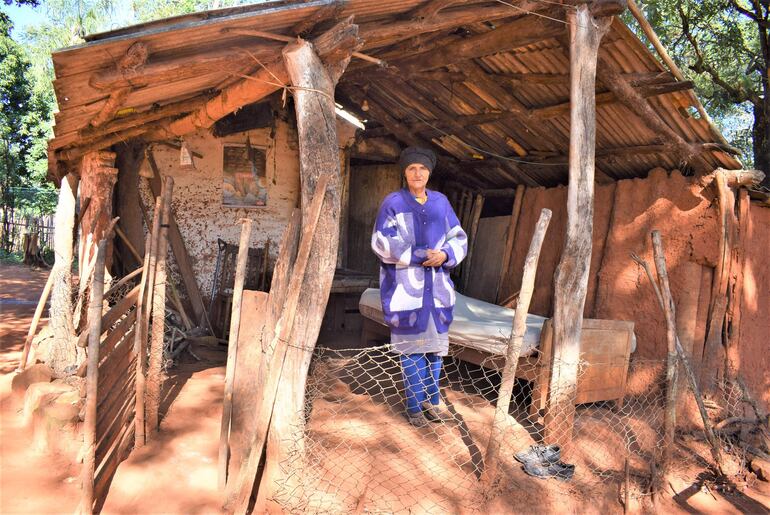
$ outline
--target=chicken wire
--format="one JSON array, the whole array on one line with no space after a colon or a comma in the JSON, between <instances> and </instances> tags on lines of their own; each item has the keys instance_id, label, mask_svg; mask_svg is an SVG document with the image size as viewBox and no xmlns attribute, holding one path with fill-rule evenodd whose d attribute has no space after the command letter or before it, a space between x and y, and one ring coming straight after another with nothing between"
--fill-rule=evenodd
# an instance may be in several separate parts
<instances>
[{"instance_id":1,"label":"chicken wire","mask_svg":"<svg viewBox=\"0 0 770 515\"><path fill-rule=\"evenodd\" d=\"M306 388L305 426L297 428L288 458L281 464L282 475L273 500L289 513L414 513L483 512L488 501L499 495L515 495L528 485L569 494L577 492L588 494L629 489L629 497L638 499L650 495L652 462L659 463L663 444L665 401L665 361L659 360L630 359L625 397L576 406L573 423L562 414L553 415L553 429L571 432L571 444L561 460L575 466L574 476L567 481L538 478L525 474L513 455L545 440L543 413L532 407L532 382L516 378L508 417L500 428L499 481L489 482L484 474L484 459L491 432L501 375L488 356L479 366L458 359L455 346L445 358L440 381L441 396L454 419L420 428L409 425L405 416L405 399L399 355L389 345L359 349L316 348ZM688 415L678 429L669 472L692 482L713 464L702 436L702 427ZM732 389L715 419L744 410ZM734 434L718 433L726 459L735 459ZM536 360L519 361L517 376L533 376L539 365ZM684 412L693 392L682 382L679 399ZM578 384L589 368L605 364L581 362L578 367ZM626 460L629 468L628 483L625 479Z\"/></svg>"}]
</instances>

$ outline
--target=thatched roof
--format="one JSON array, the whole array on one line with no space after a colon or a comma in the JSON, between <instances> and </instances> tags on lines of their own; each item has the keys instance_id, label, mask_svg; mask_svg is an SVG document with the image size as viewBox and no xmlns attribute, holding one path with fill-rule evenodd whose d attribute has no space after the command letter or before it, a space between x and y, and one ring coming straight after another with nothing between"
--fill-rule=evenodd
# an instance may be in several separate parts
<instances>
[{"instance_id":1,"label":"thatched roof","mask_svg":"<svg viewBox=\"0 0 770 515\"><path fill-rule=\"evenodd\" d=\"M389 135L406 144L432 144L455 180L473 187L506 187L517 183L548 185L566 182L569 135L569 62L564 8L553 2L530 1L369 0L278 1L175 17L90 36L84 44L54 52L55 86L59 106L50 158L53 175L62 163L76 159L81 148L156 133L175 119L201 110L205 102L231 86L257 87L245 77L261 71L264 64L279 62L284 42L247 34L251 30L312 39L337 21L352 15L363 44L358 51L386 61L388 68L354 57L337 87L337 102L368 120L364 137ZM697 101L689 83L678 81L619 18L602 41L597 84L597 179L604 180L642 176L656 166L703 173L720 166L730 169L741 167L721 138L693 108ZM632 102L648 104L665 130L639 115ZM621 99L611 81L622 80L634 95ZM696 151L684 158L681 143Z\"/></svg>"}]
</instances>

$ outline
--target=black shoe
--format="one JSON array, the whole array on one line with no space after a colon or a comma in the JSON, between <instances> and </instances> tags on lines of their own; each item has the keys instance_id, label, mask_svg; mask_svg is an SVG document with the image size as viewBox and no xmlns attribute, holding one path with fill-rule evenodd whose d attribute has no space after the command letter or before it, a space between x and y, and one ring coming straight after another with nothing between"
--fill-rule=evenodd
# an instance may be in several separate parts
<instances>
[{"instance_id":1,"label":"black shoe","mask_svg":"<svg viewBox=\"0 0 770 515\"><path fill-rule=\"evenodd\" d=\"M575 469L575 465L567 464L559 461L554 463L542 464L543 463L537 464L530 462L525 463L523 467L524 471L529 475L542 479L555 478L558 480L566 482L573 478Z\"/></svg>"},{"instance_id":2,"label":"black shoe","mask_svg":"<svg viewBox=\"0 0 770 515\"><path fill-rule=\"evenodd\" d=\"M558 445L550 445L546 446L542 445L533 445L526 451L514 454L516 460L525 465L529 463L536 465L547 465L553 463L559 462L561 450Z\"/></svg>"}]
</instances>

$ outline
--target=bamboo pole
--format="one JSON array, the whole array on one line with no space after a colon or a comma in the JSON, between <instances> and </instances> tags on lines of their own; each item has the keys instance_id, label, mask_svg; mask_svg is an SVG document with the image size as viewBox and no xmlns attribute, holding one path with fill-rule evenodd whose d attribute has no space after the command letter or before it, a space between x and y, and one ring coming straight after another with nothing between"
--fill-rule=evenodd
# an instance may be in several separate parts
<instances>
[{"instance_id":1,"label":"bamboo pole","mask_svg":"<svg viewBox=\"0 0 770 515\"><path fill-rule=\"evenodd\" d=\"M166 259L168 247L168 229L171 207L171 199L173 187L173 178L167 176L161 196L160 225L155 253L155 268L154 283L152 293L152 327L146 385L146 420L148 432L158 431L159 426L159 410L162 382L162 369L165 321L166 285Z\"/></svg>"},{"instance_id":2,"label":"bamboo pole","mask_svg":"<svg viewBox=\"0 0 770 515\"><path fill-rule=\"evenodd\" d=\"M96 270L91 289L91 301L89 307L89 322L88 359L86 382L86 403L84 427L84 443L85 449L82 473L82 489L80 509L82 513L92 513L94 502L94 486L96 443L97 398L99 351L101 329L105 266L107 241L103 239L98 244Z\"/></svg>"},{"instance_id":3,"label":"bamboo pole","mask_svg":"<svg viewBox=\"0 0 770 515\"><path fill-rule=\"evenodd\" d=\"M505 423L508 415L517 366L527 326L526 324L529 306L534 289L534 285L539 257L544 239L552 214L549 209L543 209L536 226L524 264L519 302L515 310L511 335L507 345L505 366L503 374L485 458L484 476L490 484L495 482L498 472L498 456L504 434Z\"/></svg>"},{"instance_id":4,"label":"bamboo pole","mask_svg":"<svg viewBox=\"0 0 770 515\"><path fill-rule=\"evenodd\" d=\"M25 370L32 342L37 331L37 327L42 316L43 311L52 288L54 275L50 271L44 288L38 303L26 337L19 366L19 370Z\"/></svg>"},{"instance_id":5,"label":"bamboo pole","mask_svg":"<svg viewBox=\"0 0 770 515\"><path fill-rule=\"evenodd\" d=\"M242 226L237 259L233 291L232 310L230 324L225 387L220 435L218 463L219 479L219 491L224 491L227 479L229 430L231 416L234 380L240 322L243 291L249 251L249 244L252 228L252 219L245 218L241 220Z\"/></svg>"}]
</instances>

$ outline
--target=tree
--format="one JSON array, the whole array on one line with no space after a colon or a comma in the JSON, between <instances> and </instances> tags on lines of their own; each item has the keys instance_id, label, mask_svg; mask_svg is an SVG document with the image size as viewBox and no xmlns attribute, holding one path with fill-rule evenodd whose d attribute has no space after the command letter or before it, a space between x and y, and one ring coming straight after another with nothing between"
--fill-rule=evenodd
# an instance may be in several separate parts
<instances>
[{"instance_id":1,"label":"tree","mask_svg":"<svg viewBox=\"0 0 770 515\"><path fill-rule=\"evenodd\" d=\"M13 24L6 18L0 18L0 185L2 192L3 218L2 247L7 250L9 242L9 211L17 205L15 192L21 188L36 187L44 177L41 173L45 166L46 158L45 144L50 128L46 125L50 115L50 107L45 98L36 93L30 74L30 64L21 46L10 37ZM26 203L28 208L37 209L34 196Z\"/></svg>"},{"instance_id":2,"label":"tree","mask_svg":"<svg viewBox=\"0 0 770 515\"><path fill-rule=\"evenodd\" d=\"M696 2L683 2L679 0L650 0L645 9L649 20L677 63L691 75L695 82L699 96L705 100L706 107L723 126L729 126L742 118L751 120L751 130L737 128L729 135L735 145L744 150L743 162L766 173L765 185L770 187L770 40L767 35L770 24L770 10L767 3L760 0L700 0Z\"/></svg>"}]
</instances>

